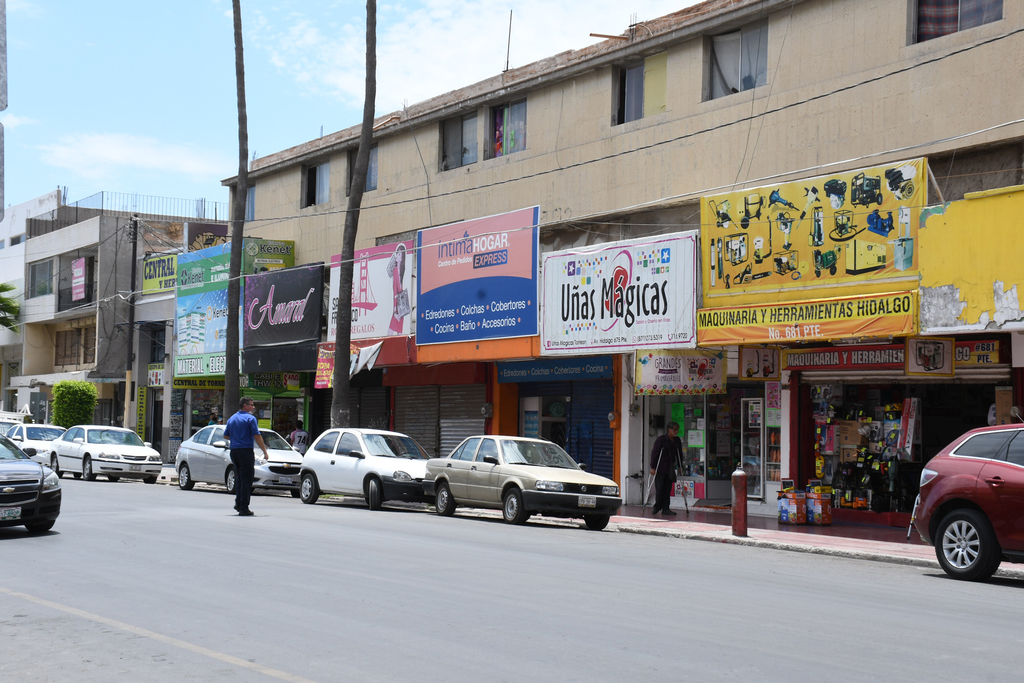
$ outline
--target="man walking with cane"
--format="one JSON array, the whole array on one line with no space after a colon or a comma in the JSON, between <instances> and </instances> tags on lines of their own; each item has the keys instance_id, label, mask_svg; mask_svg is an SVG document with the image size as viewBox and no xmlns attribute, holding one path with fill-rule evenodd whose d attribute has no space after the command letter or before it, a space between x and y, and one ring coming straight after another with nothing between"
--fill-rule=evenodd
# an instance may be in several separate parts
<instances>
[{"instance_id":1,"label":"man walking with cane","mask_svg":"<svg viewBox=\"0 0 1024 683\"><path fill-rule=\"evenodd\" d=\"M676 516L675 512L670 509L670 494L672 487L676 480L677 467L681 461L681 443L678 435L680 426L675 422L670 422L667 427L666 434L658 437L653 446L651 454L651 474L654 480L656 496L653 511L654 515L661 511L665 516Z\"/></svg>"},{"instance_id":2,"label":"man walking with cane","mask_svg":"<svg viewBox=\"0 0 1024 683\"><path fill-rule=\"evenodd\" d=\"M235 500L235 509L240 516L252 516L249 506L255 465L254 445L258 445L264 454L264 458L269 459L269 455L259 430L258 422L252 414L255 408L252 398L244 397L240 400L239 410L227 422L223 436L230 441L230 457L236 471Z\"/></svg>"}]
</instances>

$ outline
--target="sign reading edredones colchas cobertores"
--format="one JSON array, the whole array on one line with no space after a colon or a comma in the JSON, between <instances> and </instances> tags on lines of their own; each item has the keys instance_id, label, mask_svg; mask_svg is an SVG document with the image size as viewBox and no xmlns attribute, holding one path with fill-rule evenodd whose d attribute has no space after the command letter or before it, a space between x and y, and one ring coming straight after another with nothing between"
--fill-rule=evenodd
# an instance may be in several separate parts
<instances>
[{"instance_id":1,"label":"sign reading edredones colchas cobertores","mask_svg":"<svg viewBox=\"0 0 1024 683\"><path fill-rule=\"evenodd\" d=\"M692 348L695 344L696 232L606 244L590 248L569 250L543 255L543 297L541 335L541 353L547 355L592 353L612 349L661 348Z\"/></svg>"}]
</instances>

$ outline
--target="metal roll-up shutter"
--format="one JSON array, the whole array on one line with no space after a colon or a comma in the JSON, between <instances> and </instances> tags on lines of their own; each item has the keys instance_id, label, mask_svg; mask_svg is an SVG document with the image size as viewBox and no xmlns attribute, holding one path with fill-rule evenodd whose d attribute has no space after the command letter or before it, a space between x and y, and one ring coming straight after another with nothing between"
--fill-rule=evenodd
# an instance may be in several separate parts
<instances>
[{"instance_id":1,"label":"metal roll-up shutter","mask_svg":"<svg viewBox=\"0 0 1024 683\"><path fill-rule=\"evenodd\" d=\"M304 425L310 434L311 439L310 444L320 434L330 428L331 424L331 411L333 399L333 389L313 389L311 393L310 421L311 425Z\"/></svg>"},{"instance_id":2,"label":"metal roll-up shutter","mask_svg":"<svg viewBox=\"0 0 1024 683\"><path fill-rule=\"evenodd\" d=\"M574 459L587 466L587 471L610 478L613 474L613 431L609 425L608 414L614 411L614 389L611 380L574 381L571 385L571 400L569 410L569 452Z\"/></svg>"},{"instance_id":3,"label":"metal roll-up shutter","mask_svg":"<svg viewBox=\"0 0 1024 683\"><path fill-rule=\"evenodd\" d=\"M519 384L519 397L562 396L567 397L571 395L570 382L525 382Z\"/></svg>"},{"instance_id":4,"label":"metal roll-up shutter","mask_svg":"<svg viewBox=\"0 0 1024 683\"><path fill-rule=\"evenodd\" d=\"M388 411L388 387L365 387L360 390L359 419L357 424L362 428L387 429L391 426Z\"/></svg>"},{"instance_id":5,"label":"metal roll-up shutter","mask_svg":"<svg viewBox=\"0 0 1024 683\"><path fill-rule=\"evenodd\" d=\"M438 457L439 394L437 386L414 386L412 387L397 387L395 394L395 430L412 437L420 444L431 457Z\"/></svg>"},{"instance_id":6,"label":"metal roll-up shutter","mask_svg":"<svg viewBox=\"0 0 1024 683\"><path fill-rule=\"evenodd\" d=\"M486 401L486 387L482 384L468 385L444 386L440 387L440 456L444 457L467 437L483 434L485 429L485 419L480 411Z\"/></svg>"},{"instance_id":7,"label":"metal roll-up shutter","mask_svg":"<svg viewBox=\"0 0 1024 683\"><path fill-rule=\"evenodd\" d=\"M360 416L360 395L363 390L357 387L350 387L349 392L349 411L350 409L349 422L350 426L357 426L361 427L359 416Z\"/></svg>"}]
</instances>

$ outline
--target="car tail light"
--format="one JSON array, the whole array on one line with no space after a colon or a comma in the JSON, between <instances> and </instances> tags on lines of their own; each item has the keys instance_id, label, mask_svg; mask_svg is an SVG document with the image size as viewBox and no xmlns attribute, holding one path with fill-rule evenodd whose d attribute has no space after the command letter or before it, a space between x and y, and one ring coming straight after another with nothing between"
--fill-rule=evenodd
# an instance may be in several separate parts
<instances>
[{"instance_id":1,"label":"car tail light","mask_svg":"<svg viewBox=\"0 0 1024 683\"><path fill-rule=\"evenodd\" d=\"M926 468L921 471L920 486L922 488L931 481L939 474L937 471Z\"/></svg>"}]
</instances>

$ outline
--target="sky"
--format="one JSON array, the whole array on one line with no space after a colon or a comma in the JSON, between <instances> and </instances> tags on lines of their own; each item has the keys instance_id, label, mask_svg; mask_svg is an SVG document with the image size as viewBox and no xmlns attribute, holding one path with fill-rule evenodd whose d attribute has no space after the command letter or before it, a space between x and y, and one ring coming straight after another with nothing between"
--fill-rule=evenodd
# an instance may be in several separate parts
<instances>
[{"instance_id":1,"label":"sky","mask_svg":"<svg viewBox=\"0 0 1024 683\"><path fill-rule=\"evenodd\" d=\"M227 202L221 180L236 175L238 152L231 0L92 0L7 0L9 106L0 116L4 128L5 206L20 203L61 187L72 202L103 191ZM694 4L691 0L566 0L519 0L515 2L424 0L378 4L378 79L376 113L380 115L495 75L505 68L510 8L513 12L509 60L513 68L562 52L600 42L590 32L618 35L626 30L635 14L638 21L653 19ZM365 3L329 0L241 0L250 155L264 156L318 137L361 122L364 69Z\"/></svg>"}]
</instances>

